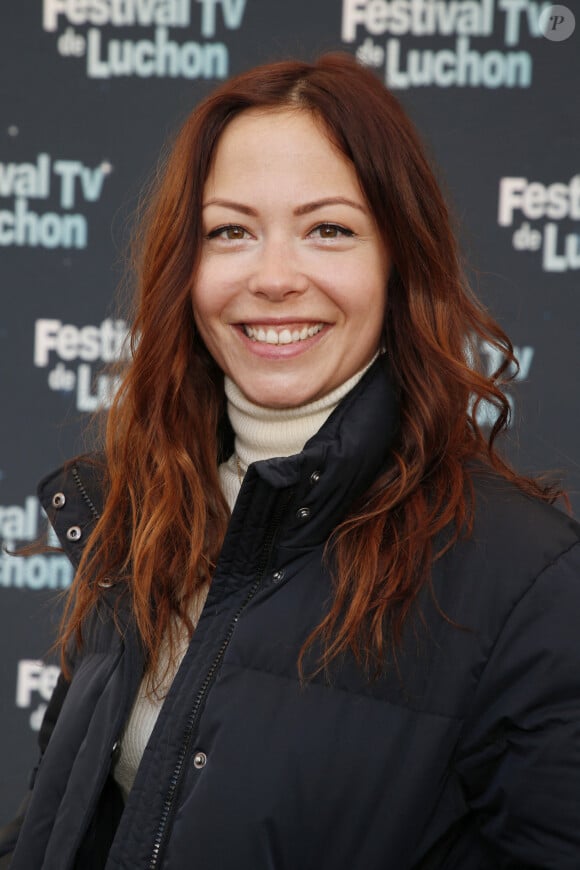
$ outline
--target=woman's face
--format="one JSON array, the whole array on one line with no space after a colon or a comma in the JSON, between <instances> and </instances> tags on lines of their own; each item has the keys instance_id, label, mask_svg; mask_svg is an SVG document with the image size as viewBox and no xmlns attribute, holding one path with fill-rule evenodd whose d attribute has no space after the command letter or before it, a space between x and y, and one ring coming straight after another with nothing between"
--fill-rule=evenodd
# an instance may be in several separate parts
<instances>
[{"instance_id":1,"label":"woman's face","mask_svg":"<svg viewBox=\"0 0 580 870\"><path fill-rule=\"evenodd\" d=\"M214 360L252 402L272 408L293 407L318 399L343 383L371 360L380 345L390 261L361 191L353 165L335 148L311 114L305 111L249 110L236 117L223 131L203 196L203 247L193 292L193 307L198 330Z\"/></svg>"}]
</instances>

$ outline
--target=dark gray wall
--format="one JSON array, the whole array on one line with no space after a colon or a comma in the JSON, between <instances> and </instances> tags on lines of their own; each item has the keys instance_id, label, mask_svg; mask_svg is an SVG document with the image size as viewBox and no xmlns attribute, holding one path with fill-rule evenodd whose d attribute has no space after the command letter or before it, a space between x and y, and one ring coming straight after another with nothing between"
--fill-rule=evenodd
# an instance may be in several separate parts
<instances>
[{"instance_id":1,"label":"dark gray wall","mask_svg":"<svg viewBox=\"0 0 580 870\"><path fill-rule=\"evenodd\" d=\"M460 236L478 292L512 336L523 366L513 394L515 425L508 451L521 469L560 469L578 511L580 407L576 367L579 344L580 192L579 134L580 27L566 39L546 39L537 20L546 3L521 0L291 0L102 0L18 0L0 12L0 254L2 262L0 333L2 388L0 475L0 535L10 546L34 539L41 521L34 495L37 479L82 447L81 431L107 385L98 369L116 353L126 325L115 317L112 299L121 274L131 211L162 144L196 102L221 79L260 62L294 56L310 58L324 50L341 48L355 54L389 81L422 132L460 227ZM0 555L1 638L0 693L2 700L1 736L0 819L13 811L35 757L35 733L57 672L49 650L60 606L59 594L72 579L67 565L59 554L16 559ZM551 37L563 35L565 23L552 19Z\"/></svg>"}]
</instances>

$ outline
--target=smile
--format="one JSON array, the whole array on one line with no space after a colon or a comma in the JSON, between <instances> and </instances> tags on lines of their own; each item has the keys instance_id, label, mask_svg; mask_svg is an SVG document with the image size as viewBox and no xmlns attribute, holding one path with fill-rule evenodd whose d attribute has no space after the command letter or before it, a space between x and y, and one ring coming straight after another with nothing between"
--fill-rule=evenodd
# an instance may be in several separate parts
<instances>
[{"instance_id":1,"label":"smile","mask_svg":"<svg viewBox=\"0 0 580 870\"><path fill-rule=\"evenodd\" d=\"M290 344L303 341L314 336L320 332L324 327L324 323L318 323L307 327L303 325L300 329L284 327L278 330L270 326L266 328L262 327L254 327L244 324L243 329L245 335L253 341L260 343L264 343L273 345Z\"/></svg>"}]
</instances>

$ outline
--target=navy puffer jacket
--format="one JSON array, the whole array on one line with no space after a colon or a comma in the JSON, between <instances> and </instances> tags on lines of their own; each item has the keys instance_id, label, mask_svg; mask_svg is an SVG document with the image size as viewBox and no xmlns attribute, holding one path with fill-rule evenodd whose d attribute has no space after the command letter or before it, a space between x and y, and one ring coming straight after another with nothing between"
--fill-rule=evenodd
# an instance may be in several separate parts
<instances>
[{"instance_id":1,"label":"navy puffer jacket","mask_svg":"<svg viewBox=\"0 0 580 870\"><path fill-rule=\"evenodd\" d=\"M365 491L389 460L389 447L397 427L396 401L380 362L375 364L298 456L255 463L246 474L200 623L167 697L124 808L110 774L116 748L143 672L143 657L130 615L121 607L120 631L110 618L120 588L105 588L69 685L61 679L43 731L45 748L12 864L12 870L63 870L105 867L109 870L397 870L497 870L501 867L576 870L580 867L580 527L558 510L531 499L492 474L474 474L476 516L473 536L460 541L433 566L433 589L439 606L459 627L442 618L427 588L418 601L424 618L409 621L396 667L370 683L348 655L301 687L296 668L298 649L327 608L332 585L322 560L323 546L355 497ZM94 468L79 462L45 479L39 493L65 548L75 564L100 510L102 491Z\"/></svg>"}]
</instances>

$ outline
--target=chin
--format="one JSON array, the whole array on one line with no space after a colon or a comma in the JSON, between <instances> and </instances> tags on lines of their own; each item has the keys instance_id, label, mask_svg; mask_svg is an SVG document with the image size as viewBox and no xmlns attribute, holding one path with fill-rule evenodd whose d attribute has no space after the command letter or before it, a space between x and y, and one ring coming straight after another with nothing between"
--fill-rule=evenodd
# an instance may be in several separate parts
<instances>
[{"instance_id":1,"label":"chin","mask_svg":"<svg viewBox=\"0 0 580 870\"><path fill-rule=\"evenodd\" d=\"M270 408L274 410L279 410L295 408L308 403L311 400L307 397L304 398L300 397L295 398L279 394L273 395L269 395L259 394L250 400L255 404L265 408Z\"/></svg>"},{"instance_id":2,"label":"chin","mask_svg":"<svg viewBox=\"0 0 580 870\"><path fill-rule=\"evenodd\" d=\"M259 406L272 409L279 410L287 408L295 408L308 403L318 397L310 391L294 390L286 388L282 385L277 387L271 386L265 389L255 388L245 388L243 384L238 384L239 388L250 401Z\"/></svg>"}]
</instances>

